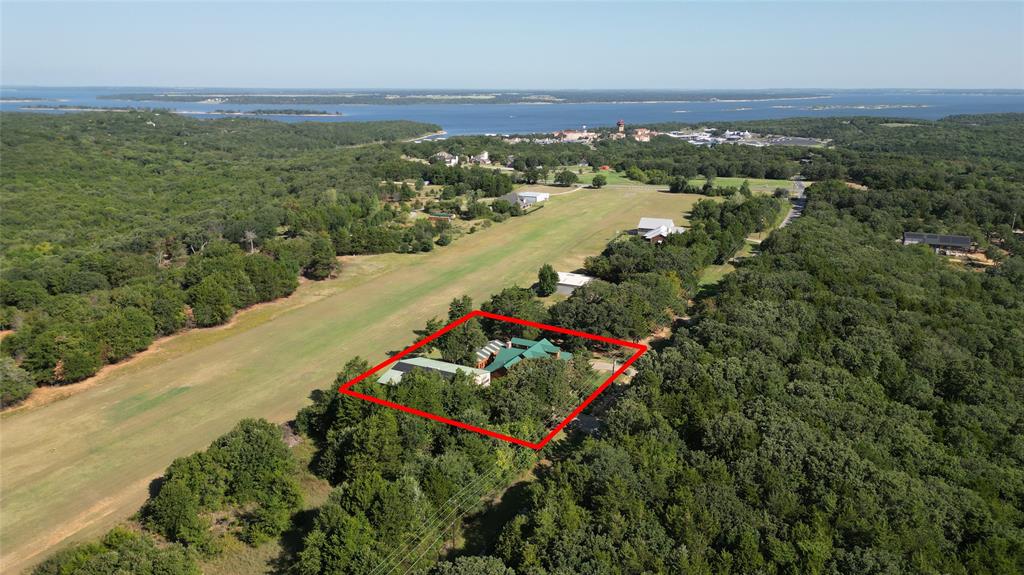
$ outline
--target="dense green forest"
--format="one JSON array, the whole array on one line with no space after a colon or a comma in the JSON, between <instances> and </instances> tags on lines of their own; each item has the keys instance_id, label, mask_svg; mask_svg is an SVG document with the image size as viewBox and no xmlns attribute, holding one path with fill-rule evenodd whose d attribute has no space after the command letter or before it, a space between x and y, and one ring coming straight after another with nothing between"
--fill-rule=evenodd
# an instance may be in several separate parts
<instances>
[{"instance_id":1,"label":"dense green forest","mask_svg":"<svg viewBox=\"0 0 1024 575\"><path fill-rule=\"evenodd\" d=\"M588 439L548 469L530 492L530 510L510 523L492 551L518 573L629 573L652 572L715 573L1015 573L1024 566L1024 454L1021 443L1024 408L1024 274L1019 256L987 275L957 270L925 249L905 249L825 202L812 200L808 215L764 244L763 252L725 280L714 297L701 300L693 320L677 332L668 347L641 360L640 373L608 418L601 439Z\"/></svg>"},{"instance_id":2,"label":"dense green forest","mask_svg":"<svg viewBox=\"0 0 1024 575\"><path fill-rule=\"evenodd\" d=\"M845 177L869 186L863 191L831 179L811 185L803 217L771 235L716 286L700 288L696 278L705 265L730 260L745 235L777 224L781 200L739 192L694 206L690 230L656 245L629 238L614 241L586 262L587 271L601 278L546 309L528 289L510 288L481 303L481 308L618 337L640 338L665 325L673 332L640 360L630 384L622 387L594 434L575 432L538 453L336 393L336 384L321 392L296 416L295 427L316 448L309 470L334 485L330 499L311 515L291 515L300 543L286 546L279 571L302 574L405 572L471 575L687 573L1020 573L1024 568L1024 242L1012 228L1024 212L1024 184L1015 163L963 152L962 143L974 137L977 151L1024 141L1024 121L1011 115L941 128L970 134L923 142L924 150L891 148L886 130L869 131L860 145L883 150L868 154L837 146ZM140 515L141 536L114 530L104 540L61 552L36 572L68 573L88 563L96 574L130 570L133 558L168 574L195 572L197 558L218 553L217 537L257 542L286 528L284 518L299 505L285 476L292 461L272 425L247 422L204 452L175 462ZM556 375L542 362L488 395L467 384L416 373L388 392L395 399L472 422L497 422L514 435L531 436L546 423L545 408L579 392L570 374ZM902 246L897 239L905 229L966 233L987 249L997 264L978 270L937 255L924 246ZM530 468L538 480L520 485L523 503L495 527L472 522L490 495ZM447 359L462 358L498 326L475 322L435 345ZM461 516L469 516L466 547L450 550L444 532ZM210 531L211 513L238 512L228 533ZM340 384L369 367L356 357L337 375ZM252 433L264 447L257 458L233 438ZM450 319L473 307L462 297L452 302ZM741 147L721 146L714 152L726 158Z\"/></svg>"},{"instance_id":3,"label":"dense green forest","mask_svg":"<svg viewBox=\"0 0 1024 575\"><path fill-rule=\"evenodd\" d=\"M5 363L1 402L6 405L24 398L37 384L66 384L93 375L103 364L116 362L148 347L154 338L188 328L223 324L239 309L290 294L296 287L299 274L316 281L336 272L335 255L427 251L452 241L448 223L410 218L412 188L383 182L396 165L406 165L399 151L378 142L407 139L439 129L433 125L404 122L290 124L248 119L198 120L158 111L138 111L130 113L89 113L58 115L4 114L0 206L4 232L0 240L0 328L16 330L3 341L3 352L19 364ZM474 199L463 210L464 197L493 195L512 189L508 177L494 183L491 171L447 169L447 180L459 186L445 207L467 219L509 217Z\"/></svg>"}]
</instances>

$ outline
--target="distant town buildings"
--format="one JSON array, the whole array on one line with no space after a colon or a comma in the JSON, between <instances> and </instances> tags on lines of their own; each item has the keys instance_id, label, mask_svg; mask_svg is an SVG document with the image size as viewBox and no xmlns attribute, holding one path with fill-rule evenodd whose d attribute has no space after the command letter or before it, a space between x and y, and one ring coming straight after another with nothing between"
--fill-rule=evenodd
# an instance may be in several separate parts
<instances>
[{"instance_id":1,"label":"distant town buildings","mask_svg":"<svg viewBox=\"0 0 1024 575\"><path fill-rule=\"evenodd\" d=\"M638 142L647 143L657 136L664 135L700 146L711 146L723 144L737 144L758 147L782 145L797 146L819 146L827 144L830 140L789 136L765 135L745 131L721 130L713 128L703 128L662 132L642 127L629 130L623 120L617 120L615 131L590 131L584 125L581 130L571 129L555 132L549 137L504 137L508 143L530 142L537 144L547 144L569 142L576 142L590 144L604 139L615 140L630 138Z\"/></svg>"},{"instance_id":2,"label":"distant town buildings","mask_svg":"<svg viewBox=\"0 0 1024 575\"><path fill-rule=\"evenodd\" d=\"M625 121L621 119L617 121L617 130L611 134L610 139L615 140L623 139L626 137L625 130Z\"/></svg>"},{"instance_id":3,"label":"distant town buildings","mask_svg":"<svg viewBox=\"0 0 1024 575\"><path fill-rule=\"evenodd\" d=\"M459 163L459 159L457 155L453 155L446 151L442 151L435 154L431 157L431 160L438 162L450 167L457 165Z\"/></svg>"},{"instance_id":4,"label":"distant town buildings","mask_svg":"<svg viewBox=\"0 0 1024 575\"><path fill-rule=\"evenodd\" d=\"M600 135L596 132L587 131L586 126L582 126L582 130L567 130L556 132L553 134L555 138L562 142L591 142L597 140Z\"/></svg>"},{"instance_id":5,"label":"distant town buildings","mask_svg":"<svg viewBox=\"0 0 1024 575\"><path fill-rule=\"evenodd\" d=\"M692 131L672 131L665 134L670 137L683 140L697 146L710 146L722 144L735 144L759 147L778 145L807 146L818 146L826 144L827 140L786 136L768 135L763 135L746 131L736 131L726 130L720 133L716 130L711 128L702 128Z\"/></svg>"},{"instance_id":6,"label":"distant town buildings","mask_svg":"<svg viewBox=\"0 0 1024 575\"><path fill-rule=\"evenodd\" d=\"M633 131L633 137L635 141L642 142L649 142L652 137L659 135L659 133L650 129L646 128L638 128Z\"/></svg>"}]
</instances>

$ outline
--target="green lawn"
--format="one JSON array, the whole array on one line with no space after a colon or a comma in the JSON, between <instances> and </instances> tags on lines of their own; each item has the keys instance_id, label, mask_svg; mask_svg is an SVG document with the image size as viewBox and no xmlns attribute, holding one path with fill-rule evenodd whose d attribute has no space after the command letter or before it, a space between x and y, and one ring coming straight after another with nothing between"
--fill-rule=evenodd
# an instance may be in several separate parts
<instances>
[{"instance_id":1,"label":"green lawn","mask_svg":"<svg viewBox=\"0 0 1024 575\"><path fill-rule=\"evenodd\" d=\"M578 176L581 183L585 183L589 185L596 174L601 174L606 177L608 185L638 185L639 183L629 179L622 173L613 170L592 172L586 170L590 168L584 168L584 174ZM573 173L577 173L577 169L572 169Z\"/></svg>"},{"instance_id":2,"label":"green lawn","mask_svg":"<svg viewBox=\"0 0 1024 575\"><path fill-rule=\"evenodd\" d=\"M702 286L715 284L722 280L728 274L735 270L734 266L731 264L725 263L727 264L715 265L711 265L707 267L702 271L698 280L698 285Z\"/></svg>"},{"instance_id":3,"label":"green lawn","mask_svg":"<svg viewBox=\"0 0 1024 575\"><path fill-rule=\"evenodd\" d=\"M347 258L339 279L306 283L291 297L244 312L229 326L189 332L160 342L154 350L109 371L79 393L51 404L1 417L3 469L0 479L0 572L17 573L66 542L96 536L135 512L145 499L151 482L175 458L202 449L244 417L264 417L276 422L289 419L306 403L310 390L327 387L347 360L359 354L376 363L409 343L428 318L445 316L450 299L465 293L479 301L509 284L532 285L538 268L547 261L560 270L574 270L620 231L632 228L640 216L672 217L685 225L684 215L700 196L659 193L645 186L609 187L599 190L584 189L552 198L543 209L463 237L451 245L427 254L407 255L392 254Z\"/></svg>"},{"instance_id":4,"label":"green lawn","mask_svg":"<svg viewBox=\"0 0 1024 575\"><path fill-rule=\"evenodd\" d=\"M776 188L781 187L791 191L795 191L795 182L788 180L729 177L718 177L715 181L717 187L740 187L744 181L748 181L752 191L756 193L771 194ZM607 171L591 172L589 168L584 168L584 174L578 174L579 181L589 185L595 175L599 173L605 175L609 185L644 185L625 177L624 173L613 171ZM704 176L689 180L691 184L697 186L703 186L705 180ZM566 167L551 171L552 175L563 169L568 169L574 173L578 173L578 167ZM668 186L659 186L664 189Z\"/></svg>"},{"instance_id":5,"label":"green lawn","mask_svg":"<svg viewBox=\"0 0 1024 575\"><path fill-rule=\"evenodd\" d=\"M790 180L766 179L735 177L717 177L715 180L715 187L740 187L744 181L748 181L752 192L771 194L776 188L781 187L791 191L795 191L795 182ZM699 177L689 180L690 185L703 186L706 179L703 177Z\"/></svg>"},{"instance_id":6,"label":"green lawn","mask_svg":"<svg viewBox=\"0 0 1024 575\"><path fill-rule=\"evenodd\" d=\"M701 273L698 279L698 285L702 287L708 285L716 284L735 269L735 268L730 262L724 264L707 266ZM753 253L753 246L750 242L746 243L737 251L736 258L750 257ZM768 235L771 231L765 232Z\"/></svg>"}]
</instances>

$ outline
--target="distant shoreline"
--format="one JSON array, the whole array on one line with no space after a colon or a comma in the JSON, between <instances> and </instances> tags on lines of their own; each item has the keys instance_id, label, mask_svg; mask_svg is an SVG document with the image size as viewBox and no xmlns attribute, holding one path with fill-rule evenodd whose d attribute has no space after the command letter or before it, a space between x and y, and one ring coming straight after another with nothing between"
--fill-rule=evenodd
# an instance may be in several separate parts
<instances>
[{"instance_id":1,"label":"distant shoreline","mask_svg":"<svg viewBox=\"0 0 1024 575\"><path fill-rule=\"evenodd\" d=\"M338 112L292 110L259 110L245 111L231 110L199 111L170 109L166 112L187 115L239 116L277 116L300 117L343 117L344 113ZM18 109L25 111L84 112L115 112L119 113L134 112L144 112L154 110L150 108L122 107L59 106L24 106Z\"/></svg>"},{"instance_id":2,"label":"distant shoreline","mask_svg":"<svg viewBox=\"0 0 1024 575\"><path fill-rule=\"evenodd\" d=\"M167 103L171 102L210 105L251 105L255 104L302 105L391 105L395 106L433 104L441 105L484 104L500 105L599 104L619 105L634 104L745 102L816 99L827 99L833 96L816 90L791 93L746 91L697 92L662 90L638 91L591 91L569 92L556 90L548 92L439 92L433 93L400 91L321 93L185 92L119 93L98 95L96 99Z\"/></svg>"}]
</instances>

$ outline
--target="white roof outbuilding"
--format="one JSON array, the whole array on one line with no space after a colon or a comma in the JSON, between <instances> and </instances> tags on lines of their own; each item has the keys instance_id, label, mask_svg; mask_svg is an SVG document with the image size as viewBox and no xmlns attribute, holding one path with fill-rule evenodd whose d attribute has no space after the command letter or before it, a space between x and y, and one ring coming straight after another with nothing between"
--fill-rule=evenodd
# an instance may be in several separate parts
<instances>
[{"instance_id":1,"label":"white roof outbuilding","mask_svg":"<svg viewBox=\"0 0 1024 575\"><path fill-rule=\"evenodd\" d=\"M580 287L592 281L594 278L586 275L566 272L558 272L558 284L560 284L575 287Z\"/></svg>"},{"instance_id":2,"label":"white roof outbuilding","mask_svg":"<svg viewBox=\"0 0 1024 575\"><path fill-rule=\"evenodd\" d=\"M658 218L642 217L637 225L637 229L644 232L664 227L667 229L671 229L676 227L672 219L662 218Z\"/></svg>"}]
</instances>

